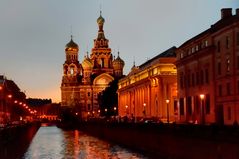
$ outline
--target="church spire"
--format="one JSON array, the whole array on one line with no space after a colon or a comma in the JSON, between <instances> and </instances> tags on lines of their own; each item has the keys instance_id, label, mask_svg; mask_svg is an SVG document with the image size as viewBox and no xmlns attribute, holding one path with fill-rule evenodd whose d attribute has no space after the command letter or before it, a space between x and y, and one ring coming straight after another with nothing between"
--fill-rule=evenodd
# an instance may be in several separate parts
<instances>
[{"instance_id":1,"label":"church spire","mask_svg":"<svg viewBox=\"0 0 239 159\"><path fill-rule=\"evenodd\" d=\"M97 39L105 39L103 27L105 21L103 17L102 16L102 12L100 9L100 15L98 19L97 20L98 25L99 29L98 31L98 35Z\"/></svg>"}]
</instances>

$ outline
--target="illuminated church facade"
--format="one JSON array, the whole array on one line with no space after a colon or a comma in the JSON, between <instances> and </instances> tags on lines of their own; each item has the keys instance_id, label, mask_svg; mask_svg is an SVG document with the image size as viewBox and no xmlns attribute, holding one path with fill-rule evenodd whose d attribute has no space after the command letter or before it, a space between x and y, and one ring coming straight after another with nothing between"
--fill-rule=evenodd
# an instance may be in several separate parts
<instances>
[{"instance_id":1,"label":"illuminated church facade","mask_svg":"<svg viewBox=\"0 0 239 159\"><path fill-rule=\"evenodd\" d=\"M71 41L65 46L65 50L66 60L63 66L63 74L61 86L61 106L65 108L73 108L77 115L81 115L82 117L93 116L98 116L99 114L98 94L104 90L109 84L112 81L116 78L120 78L123 74L124 61L119 57L119 52L117 58L113 58L109 44L109 40L105 38L103 27L105 21L100 12L100 16L97 20L99 30L96 39L94 39L94 45L91 51L91 53L86 55L81 63L78 61L79 47L73 40L71 35Z\"/></svg>"}]
</instances>

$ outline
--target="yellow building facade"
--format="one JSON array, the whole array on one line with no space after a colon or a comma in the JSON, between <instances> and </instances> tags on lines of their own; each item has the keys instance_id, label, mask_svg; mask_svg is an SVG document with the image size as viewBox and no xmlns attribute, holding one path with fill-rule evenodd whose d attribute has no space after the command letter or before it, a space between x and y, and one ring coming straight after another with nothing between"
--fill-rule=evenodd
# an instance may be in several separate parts
<instances>
[{"instance_id":1,"label":"yellow building facade","mask_svg":"<svg viewBox=\"0 0 239 159\"><path fill-rule=\"evenodd\" d=\"M137 121L143 118L155 118L167 122L178 121L177 91L177 77L176 66L173 64L176 60L175 47L173 47L151 59L139 66L133 66L130 73L125 77L119 80L118 87L118 108L119 116L123 117L126 116L134 118L134 116Z\"/></svg>"}]
</instances>

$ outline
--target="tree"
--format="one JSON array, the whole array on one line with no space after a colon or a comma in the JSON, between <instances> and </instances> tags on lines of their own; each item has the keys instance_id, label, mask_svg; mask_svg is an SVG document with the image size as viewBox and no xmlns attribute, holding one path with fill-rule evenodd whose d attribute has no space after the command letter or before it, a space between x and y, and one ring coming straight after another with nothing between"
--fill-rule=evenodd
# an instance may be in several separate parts
<instances>
[{"instance_id":1,"label":"tree","mask_svg":"<svg viewBox=\"0 0 239 159\"><path fill-rule=\"evenodd\" d=\"M108 87L98 95L98 101L101 112L101 115L109 116L113 115L117 115L117 110L119 109L114 110L114 106L115 107L117 108L118 102L118 97L117 93L118 87L118 80L120 79L116 79L109 83L109 87ZM107 111L104 110L107 109Z\"/></svg>"}]
</instances>

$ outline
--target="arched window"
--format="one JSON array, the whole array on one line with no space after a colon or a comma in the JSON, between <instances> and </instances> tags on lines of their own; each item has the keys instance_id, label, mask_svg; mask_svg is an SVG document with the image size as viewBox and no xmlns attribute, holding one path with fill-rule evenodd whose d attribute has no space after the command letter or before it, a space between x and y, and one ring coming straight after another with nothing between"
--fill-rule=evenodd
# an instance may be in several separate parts
<instances>
[{"instance_id":1,"label":"arched window","mask_svg":"<svg viewBox=\"0 0 239 159\"><path fill-rule=\"evenodd\" d=\"M74 75L74 67L70 67L70 75Z\"/></svg>"}]
</instances>

